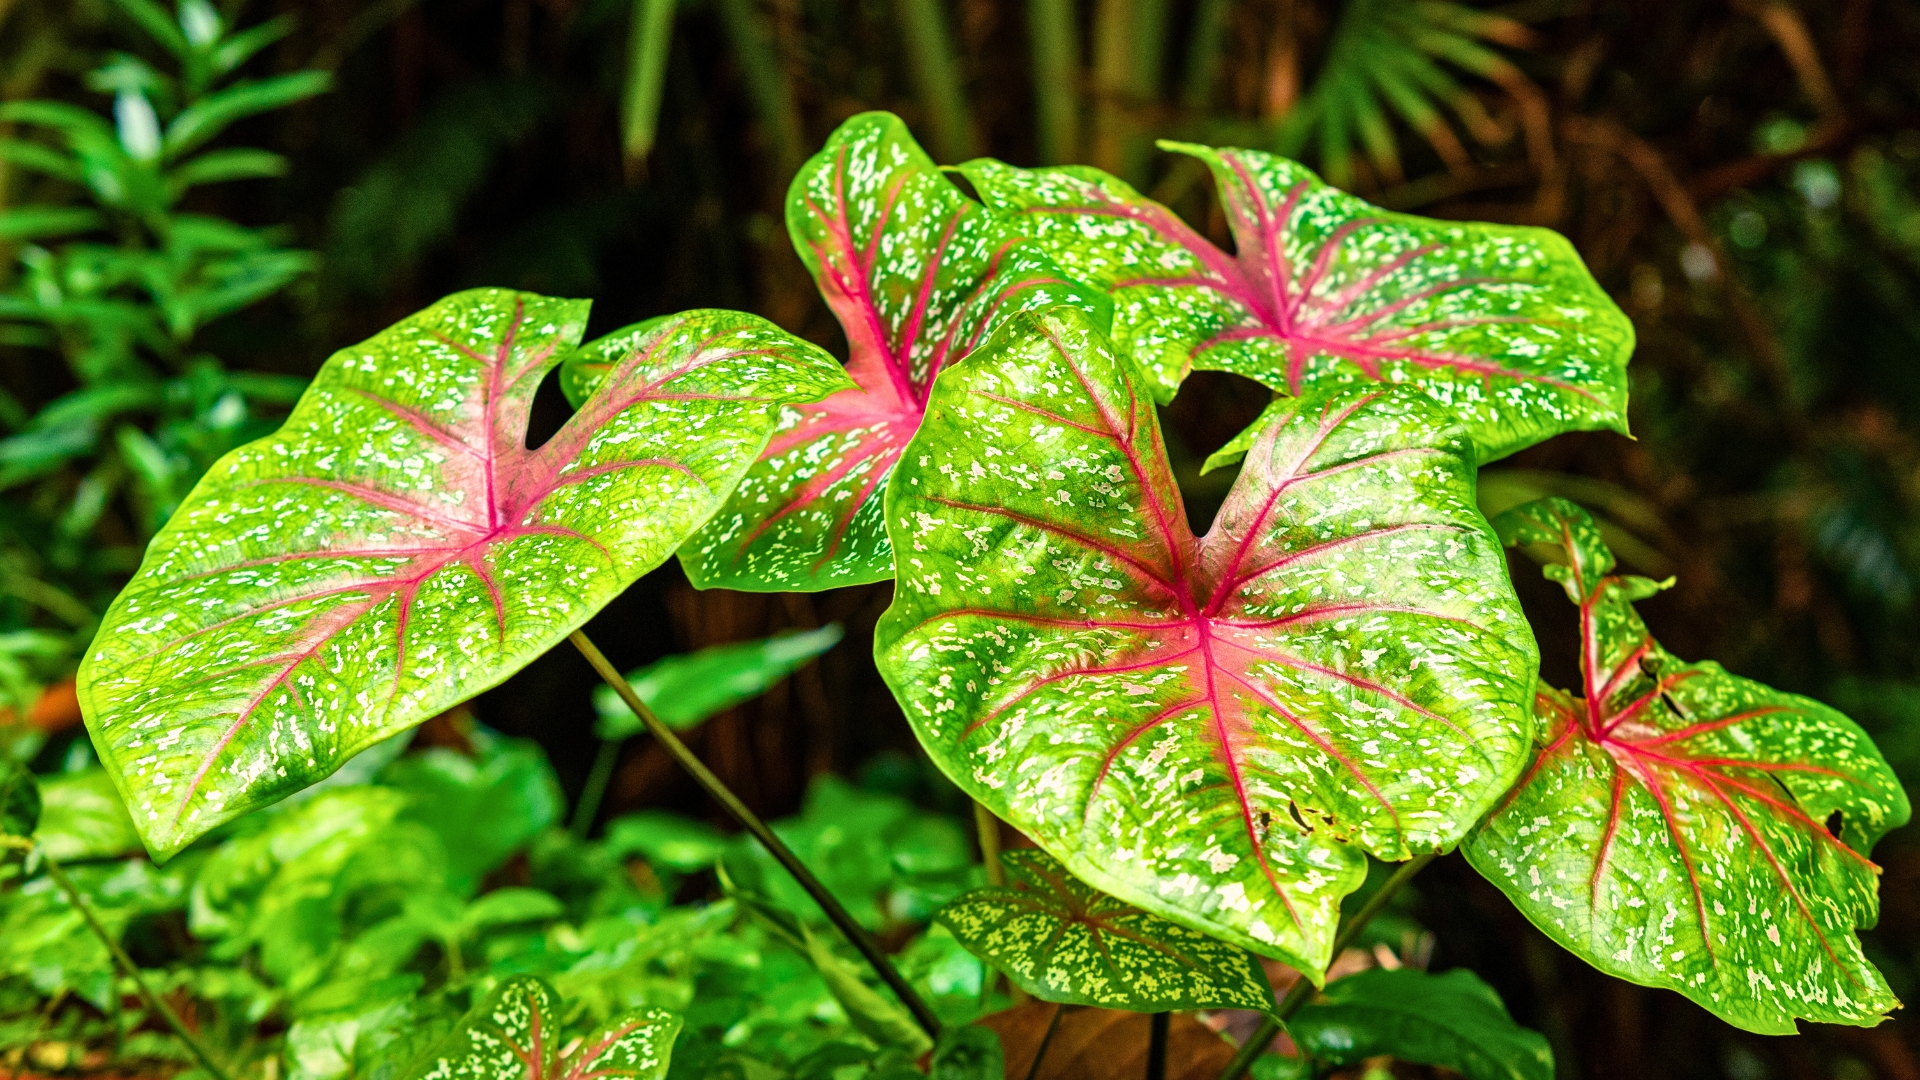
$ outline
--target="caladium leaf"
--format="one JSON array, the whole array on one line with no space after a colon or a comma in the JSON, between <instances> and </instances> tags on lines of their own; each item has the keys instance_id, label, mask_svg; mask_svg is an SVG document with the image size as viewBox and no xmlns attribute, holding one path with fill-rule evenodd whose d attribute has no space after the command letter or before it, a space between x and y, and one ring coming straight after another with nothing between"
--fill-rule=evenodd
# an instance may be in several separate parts
<instances>
[{"instance_id":1,"label":"caladium leaf","mask_svg":"<svg viewBox=\"0 0 1920 1080\"><path fill-rule=\"evenodd\" d=\"M936 917L968 951L1009 976L1023 990L1041 1000L1150 1013L1207 1008L1237 1008L1272 1012L1275 1004L1271 986L1257 960L1244 949L1164 919L1083 884L1050 855L1035 849L1002 852L1009 885L978 888L945 905Z\"/></svg>"},{"instance_id":2,"label":"caladium leaf","mask_svg":"<svg viewBox=\"0 0 1920 1080\"><path fill-rule=\"evenodd\" d=\"M1474 507L1472 450L1461 429L1426 396L1373 385L1278 401L1209 534L1191 535L1142 378L1083 315L1065 308L1020 316L971 360L941 377L927 418L888 489L888 518L900 564L895 600L878 627L875 655L925 747L957 783L1095 887L1157 914L1316 972L1327 962L1340 899L1363 879L1367 851L1392 861L1452 846L1519 773L1527 750L1536 655L1493 535Z\"/></svg>"},{"instance_id":3,"label":"caladium leaf","mask_svg":"<svg viewBox=\"0 0 1920 1080\"><path fill-rule=\"evenodd\" d=\"M596 395L546 444L529 450L524 437L535 387L582 331L587 304L494 289L455 295L329 360L278 433L231 452L211 469L152 543L135 578L114 603L80 672L79 695L91 734L149 849L164 858L212 827L327 776L355 753L499 682L579 626L704 521L765 444L780 405L822 397L847 383L828 355L749 315L708 310L675 317L635 344Z\"/></svg>"},{"instance_id":4,"label":"caladium leaf","mask_svg":"<svg viewBox=\"0 0 1920 1080\"><path fill-rule=\"evenodd\" d=\"M1110 318L1110 305L1102 294L1070 281L1035 247L959 191L922 151L896 116L878 112L858 115L844 123L795 177L788 197L787 222L797 250L845 331L850 349L848 372L858 385L824 400L781 410L778 432L728 502L680 553L689 578L697 587L768 591L807 591L893 578L892 560L882 515L882 492L896 460L918 426L934 379L1016 312L1057 303L1076 303ZM570 368L585 370L593 358L583 354Z\"/></svg>"},{"instance_id":5,"label":"caladium leaf","mask_svg":"<svg viewBox=\"0 0 1920 1080\"><path fill-rule=\"evenodd\" d=\"M1865 855L1882 834L1908 821L1909 805L1900 783L1863 731L1827 705L1727 673L1717 663L1682 663L1653 640L1631 604L1661 588L1647 579L1611 575L1614 563L1590 517L1572 503L1550 498L1509 510L1496 521L1512 543L1555 545L1561 561L1547 569L1580 608L1582 697L1542 687L1537 700L1542 748L1523 780L1464 846L1468 859L1546 933L1602 970L1637 983L1674 989L1735 1025L1762 1033L1793 1033L1795 1017L1871 1026L1897 1004L1882 977L1863 956L1854 930L1875 923L1878 868Z\"/></svg>"},{"instance_id":6,"label":"caladium leaf","mask_svg":"<svg viewBox=\"0 0 1920 1080\"><path fill-rule=\"evenodd\" d=\"M1416 384L1462 419L1484 463L1566 430L1626 429L1626 364L1633 349L1634 331L1563 237L1546 229L1439 221L1384 211L1324 184L1295 162L1257 151L1162 142L1163 148L1195 156L1213 170L1235 241L1235 255L1222 251L1176 216L1114 177L1083 166L1024 171L987 159L960 166L990 208L1013 219L1071 276L1109 290L1116 302L1114 338L1154 379L1158 392L1169 395L1191 367L1235 372L1291 395L1365 379Z\"/></svg>"},{"instance_id":7,"label":"caladium leaf","mask_svg":"<svg viewBox=\"0 0 1920 1080\"><path fill-rule=\"evenodd\" d=\"M552 988L539 977L520 974L499 985L410 1071L408 1080L598 1080L607 1076L633 1080L657 1080L667 1074L672 1045L682 1020L665 1010L649 1007L629 1012L583 1038L563 1056L562 1002Z\"/></svg>"}]
</instances>

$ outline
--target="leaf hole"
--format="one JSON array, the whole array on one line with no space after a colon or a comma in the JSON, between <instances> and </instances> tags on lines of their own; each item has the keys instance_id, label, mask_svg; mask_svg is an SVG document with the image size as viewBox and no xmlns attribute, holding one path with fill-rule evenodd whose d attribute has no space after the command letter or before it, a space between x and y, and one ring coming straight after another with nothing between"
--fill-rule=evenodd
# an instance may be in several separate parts
<instances>
[{"instance_id":1,"label":"leaf hole","mask_svg":"<svg viewBox=\"0 0 1920 1080\"><path fill-rule=\"evenodd\" d=\"M1677 717L1685 721L1688 717L1669 693L1663 691L1660 696L1662 701L1669 710Z\"/></svg>"},{"instance_id":2,"label":"leaf hole","mask_svg":"<svg viewBox=\"0 0 1920 1080\"><path fill-rule=\"evenodd\" d=\"M1825 825L1826 831L1836 840L1840 838L1844 823L1843 811L1835 810L1826 818Z\"/></svg>"},{"instance_id":3,"label":"leaf hole","mask_svg":"<svg viewBox=\"0 0 1920 1080\"><path fill-rule=\"evenodd\" d=\"M529 450L536 450L552 438L574 413L561 388L559 363L555 365L542 377L531 406L525 441Z\"/></svg>"},{"instance_id":4,"label":"leaf hole","mask_svg":"<svg viewBox=\"0 0 1920 1080\"><path fill-rule=\"evenodd\" d=\"M1312 825L1308 822L1294 801L1289 800L1287 806L1288 812L1295 823L1303 833L1311 834L1314 830Z\"/></svg>"}]
</instances>

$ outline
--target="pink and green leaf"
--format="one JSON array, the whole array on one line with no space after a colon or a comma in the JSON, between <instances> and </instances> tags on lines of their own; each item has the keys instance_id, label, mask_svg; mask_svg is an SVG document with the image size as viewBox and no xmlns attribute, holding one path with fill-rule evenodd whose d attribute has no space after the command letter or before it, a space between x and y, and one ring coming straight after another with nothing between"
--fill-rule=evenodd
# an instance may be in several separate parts
<instances>
[{"instance_id":1,"label":"pink and green leaf","mask_svg":"<svg viewBox=\"0 0 1920 1080\"><path fill-rule=\"evenodd\" d=\"M564 1015L560 998L542 978L521 974L501 983L410 1069L404 1080L660 1080L667 1074L672 1046L682 1025L680 1018L663 1009L647 1007L625 1014L578 1040L568 1038L563 1027Z\"/></svg>"},{"instance_id":2,"label":"pink and green leaf","mask_svg":"<svg viewBox=\"0 0 1920 1080\"><path fill-rule=\"evenodd\" d=\"M497 683L565 637L633 581L665 559L718 506L765 444L780 406L825 397L847 381L827 354L752 316L707 310L677 315L630 341L596 394L546 444L529 450L525 434L535 388L583 331L587 304L501 290L475 290L451 297L329 360L278 433L240 448L216 463L150 546L142 566L108 612L78 681L88 728L149 849L164 858L213 827L319 780L361 750Z\"/></svg>"},{"instance_id":3,"label":"pink and green leaf","mask_svg":"<svg viewBox=\"0 0 1920 1080\"><path fill-rule=\"evenodd\" d=\"M1070 275L1109 291L1115 301L1115 339L1150 376L1160 398L1169 398L1190 367L1235 372L1296 397L1316 387L1379 381L1418 385L1463 421L1483 463L1568 430L1626 430L1626 366L1635 340L1631 324L1599 287L1565 238L1545 229L1440 221L1384 211L1327 185L1293 161L1256 151L1163 142L1163 147L1199 158L1213 170L1235 241L1234 255L1221 250L1171 212L1109 175L1082 166L1027 171L984 159L960 167L991 209L1016 223Z\"/></svg>"},{"instance_id":4,"label":"pink and green leaf","mask_svg":"<svg viewBox=\"0 0 1920 1080\"><path fill-rule=\"evenodd\" d=\"M1908 797L1868 737L1844 715L1816 701L1730 674L1712 662L1685 664L1650 637L1631 604L1659 587L1650 581L1609 575L1614 561L1584 510L1557 498L1528 504L1501 515L1496 525L1515 543L1559 543L1559 563L1548 568L1579 607L1583 647L1581 697L1542 687L1537 698L1541 749L1519 786L1464 845L1467 858L1546 933L1605 972L1636 982L1678 991L1732 1024L1761 1033L1793 1034L1796 1018L1871 1026L1899 1003L1863 953L1854 931L1876 921L1878 870L1865 855L1881 835L1909 820Z\"/></svg>"},{"instance_id":5,"label":"pink and green leaf","mask_svg":"<svg viewBox=\"0 0 1920 1080\"><path fill-rule=\"evenodd\" d=\"M806 591L892 578L893 566L882 514L882 494L899 455L918 427L934 379L1017 312L1066 301L1106 315L1110 307L1104 295L1067 280L1044 254L953 186L892 114L868 112L846 121L796 176L788 196L787 221L797 250L845 332L851 352L847 368L857 386L817 403L784 408L777 433L724 508L681 551L682 562L695 586L763 591Z\"/></svg>"},{"instance_id":6,"label":"pink and green leaf","mask_svg":"<svg viewBox=\"0 0 1920 1080\"><path fill-rule=\"evenodd\" d=\"M1421 393L1381 386L1345 388L1277 402L1211 532L1190 534L1144 378L1083 314L1063 308L1023 315L936 386L927 419L889 485L887 516L900 566L894 603L879 625L875 655L924 745L955 781L1097 888L1148 911L1317 973L1327 962L1341 898L1363 880L1367 852L1392 861L1452 847L1519 774L1530 741L1534 643L1507 582L1498 541L1474 507L1472 449L1460 427Z\"/></svg>"}]
</instances>

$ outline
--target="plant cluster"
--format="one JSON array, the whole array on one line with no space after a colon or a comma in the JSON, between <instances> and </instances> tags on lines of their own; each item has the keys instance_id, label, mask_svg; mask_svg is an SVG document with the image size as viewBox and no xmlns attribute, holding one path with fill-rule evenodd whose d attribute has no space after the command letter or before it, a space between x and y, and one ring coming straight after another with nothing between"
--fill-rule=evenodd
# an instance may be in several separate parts
<instances>
[{"instance_id":1,"label":"plant cluster","mask_svg":"<svg viewBox=\"0 0 1920 1080\"><path fill-rule=\"evenodd\" d=\"M792 182L788 228L851 346L847 364L753 315L703 309L647 321L582 345L585 303L496 289L456 294L329 360L278 432L222 456L162 527L86 653L78 694L103 767L161 878L195 865L190 918L309 848L350 858L347 824L263 840L349 798L330 778L571 638L622 702L750 831L758 879L719 864L732 909L699 909L739 935L735 913L819 977L851 1033L837 1065L780 1050L788 1075L899 1075L996 1076L1016 1065L1008 1023L971 1024L992 984L962 949L1056 1008L1030 1059L1036 1076L1068 1004L1154 1014L1146 1066L1164 1076L1175 1011L1247 1008L1266 1014L1224 1074L1296 1075L1382 1053L1486 1077L1550 1076L1551 1057L1472 976L1401 970L1328 981L1331 964L1422 865L1456 848L1544 932L1606 973L1675 991L1752 1032L1792 1032L1798 1019L1871 1026L1898 1003L1854 935L1878 912L1872 844L1910 814L1904 792L1864 732L1833 708L1665 652L1633 609L1664 584L1620 573L1591 516L1565 500L1530 501L1487 520L1474 497L1479 467L1567 430L1625 430L1630 326L1559 235L1538 229L1439 222L1376 210L1288 160L1257 151L1166 143L1212 170L1235 242L1230 253L1106 172L965 163L963 192L887 113L845 123ZM889 955L855 901L909 887L838 891L702 768L648 699L579 632L598 608L676 553L696 586L783 592L893 580L874 655L929 757L967 797L1040 847L986 860L1008 879L954 895L907 954L973 975L961 1007ZM465 963L484 928L545 921L544 945L593 937L566 900L464 883L430 912L417 887L362 931L442 948L430 996L419 971L385 970L400 1010L435 1007L310 1075L712 1075L702 979L598 998L559 979L588 961ZM1274 391L1264 415L1208 463L1239 472L1209 531L1192 532L1155 413L1194 368L1234 371ZM1581 685L1571 694L1537 682L1538 649L1508 576L1507 547L1539 557L1578 609ZM287 943L256 918L219 935L306 1009ZM535 388L556 367L575 415L537 448L525 436ZM397 797L354 787L364 830L461 805ZM286 902L351 912L355 893L294 875ZM325 922L307 947L345 965L356 938ZM50 876L20 887L58 900L59 853L20 840ZM1303 976L1277 1001L1257 956L1284 962ZM656 937L630 920L604 931L616 951ZM1403 865L1356 907L1351 901L1380 863ZM1285 1025L1302 1055L1260 1057ZM735 662L792 664L794 650L760 649ZM716 1055L749 1045L752 1029L727 1028Z\"/></svg>"}]
</instances>

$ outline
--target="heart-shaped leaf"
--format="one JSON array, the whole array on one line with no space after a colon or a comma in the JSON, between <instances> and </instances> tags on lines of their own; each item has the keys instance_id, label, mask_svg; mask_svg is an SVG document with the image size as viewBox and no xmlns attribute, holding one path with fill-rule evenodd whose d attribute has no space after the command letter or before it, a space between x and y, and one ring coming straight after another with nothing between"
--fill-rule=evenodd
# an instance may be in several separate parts
<instances>
[{"instance_id":1,"label":"heart-shaped leaf","mask_svg":"<svg viewBox=\"0 0 1920 1080\"><path fill-rule=\"evenodd\" d=\"M1564 499L1547 499L1517 507L1498 518L1501 534L1514 543L1555 545L1561 561L1547 569L1580 608L1582 699L1542 686L1537 703L1543 748L1518 787L1464 846L1469 860L1546 933L1602 970L1638 983L1675 989L1735 1025L1762 1033L1793 1033L1795 1017L1872 1026L1897 1004L1883 979L1862 954L1854 929L1876 921L1878 869L1865 856L1879 836L1909 820L1908 797L1872 742L1854 723L1830 707L1728 673L1712 662L1685 664L1653 640L1631 604L1662 587L1645 579L1610 574L1615 564L1590 516Z\"/></svg>"},{"instance_id":2,"label":"heart-shaped leaf","mask_svg":"<svg viewBox=\"0 0 1920 1080\"><path fill-rule=\"evenodd\" d=\"M831 649L844 635L839 623L810 630L784 633L766 639L715 646L687 654L670 656L627 674L631 687L667 726L680 730L690 728L710 717L760 695L816 657ZM625 739L644 730L640 720L609 685L595 688L594 705L600 719L595 732L603 739Z\"/></svg>"},{"instance_id":3,"label":"heart-shaped leaf","mask_svg":"<svg viewBox=\"0 0 1920 1080\"><path fill-rule=\"evenodd\" d=\"M1397 970L1374 969L1352 974L1329 984L1323 994L1287 1021L1287 1032L1302 1050L1326 1064L1351 1065L1372 1057L1389 1056L1404 1062L1444 1067L1470 1080L1554 1080L1554 1060L1545 1037L1514 1022L1496 992L1470 970L1458 969L1438 975L1404 968Z\"/></svg>"},{"instance_id":4,"label":"heart-shaped leaf","mask_svg":"<svg viewBox=\"0 0 1920 1080\"><path fill-rule=\"evenodd\" d=\"M861 113L844 123L796 176L789 191L786 221L797 250L845 332L851 352L847 370L858 386L816 403L782 410L778 431L728 502L680 553L689 577L697 587L801 592L893 578L880 496L895 462L920 422L934 378L1017 311L1068 301L1105 313L1111 307L1102 295L1066 280L1046 257L952 185L891 113ZM594 362L584 354L571 367Z\"/></svg>"},{"instance_id":5,"label":"heart-shaped leaf","mask_svg":"<svg viewBox=\"0 0 1920 1080\"><path fill-rule=\"evenodd\" d=\"M598 1080L607 1076L633 1080L657 1080L667 1074L672 1046L682 1020L665 1010L649 1007L627 1013L585 1037L564 1056L561 1001L552 988L538 977L520 974L501 984L464 1018L461 1024L409 1071L408 1080Z\"/></svg>"},{"instance_id":6,"label":"heart-shaped leaf","mask_svg":"<svg viewBox=\"0 0 1920 1080\"><path fill-rule=\"evenodd\" d=\"M888 519L901 564L895 599L876 632L878 662L926 748L957 783L1096 887L1145 909L1315 972L1325 969L1341 898L1364 878L1366 851L1393 861L1452 846L1519 773L1529 741L1534 644L1508 583L1499 544L1474 507L1472 450L1460 428L1427 398L1409 390L1368 386L1279 401L1209 534L1191 535L1142 378L1081 313L1060 308L1020 316L973 358L940 378L927 419L890 485Z\"/></svg>"},{"instance_id":7,"label":"heart-shaped leaf","mask_svg":"<svg viewBox=\"0 0 1920 1080\"><path fill-rule=\"evenodd\" d=\"M1021 989L1041 1000L1150 1013L1202 1009L1232 1008L1272 1011L1275 1005L1271 985L1257 960L1244 949L1163 919L1083 884L1044 851L1015 849L1001 854L1010 884L976 889L945 905L936 917L968 951L1009 976Z\"/></svg>"},{"instance_id":8,"label":"heart-shaped leaf","mask_svg":"<svg viewBox=\"0 0 1920 1080\"><path fill-rule=\"evenodd\" d=\"M657 565L714 510L765 443L781 405L819 398L847 384L831 357L752 316L714 311L684 313L631 343L599 392L544 446L526 448L526 426L536 386L582 331L587 304L495 290L460 293L329 359L280 432L232 452L214 466L152 543L140 569L109 611L81 671L79 693L90 731L149 849L163 858L214 826L325 777L357 752L497 683L571 632L640 575Z\"/></svg>"},{"instance_id":9,"label":"heart-shaped leaf","mask_svg":"<svg viewBox=\"0 0 1920 1080\"><path fill-rule=\"evenodd\" d=\"M1366 379L1416 384L1462 419L1484 463L1564 431L1604 428L1625 432L1627 389L1624 370L1633 348L1633 327L1597 284L1565 238L1546 229L1438 221L1384 211L1324 184L1302 165L1259 151L1161 143L1205 162L1214 172L1235 242L1235 255L1222 251L1168 210L1103 172L1081 166L1026 171L985 159L960 167L990 208L1014 219L1067 273L1113 294L1116 340L1168 396L1191 367L1235 372L1289 394Z\"/></svg>"}]
</instances>

